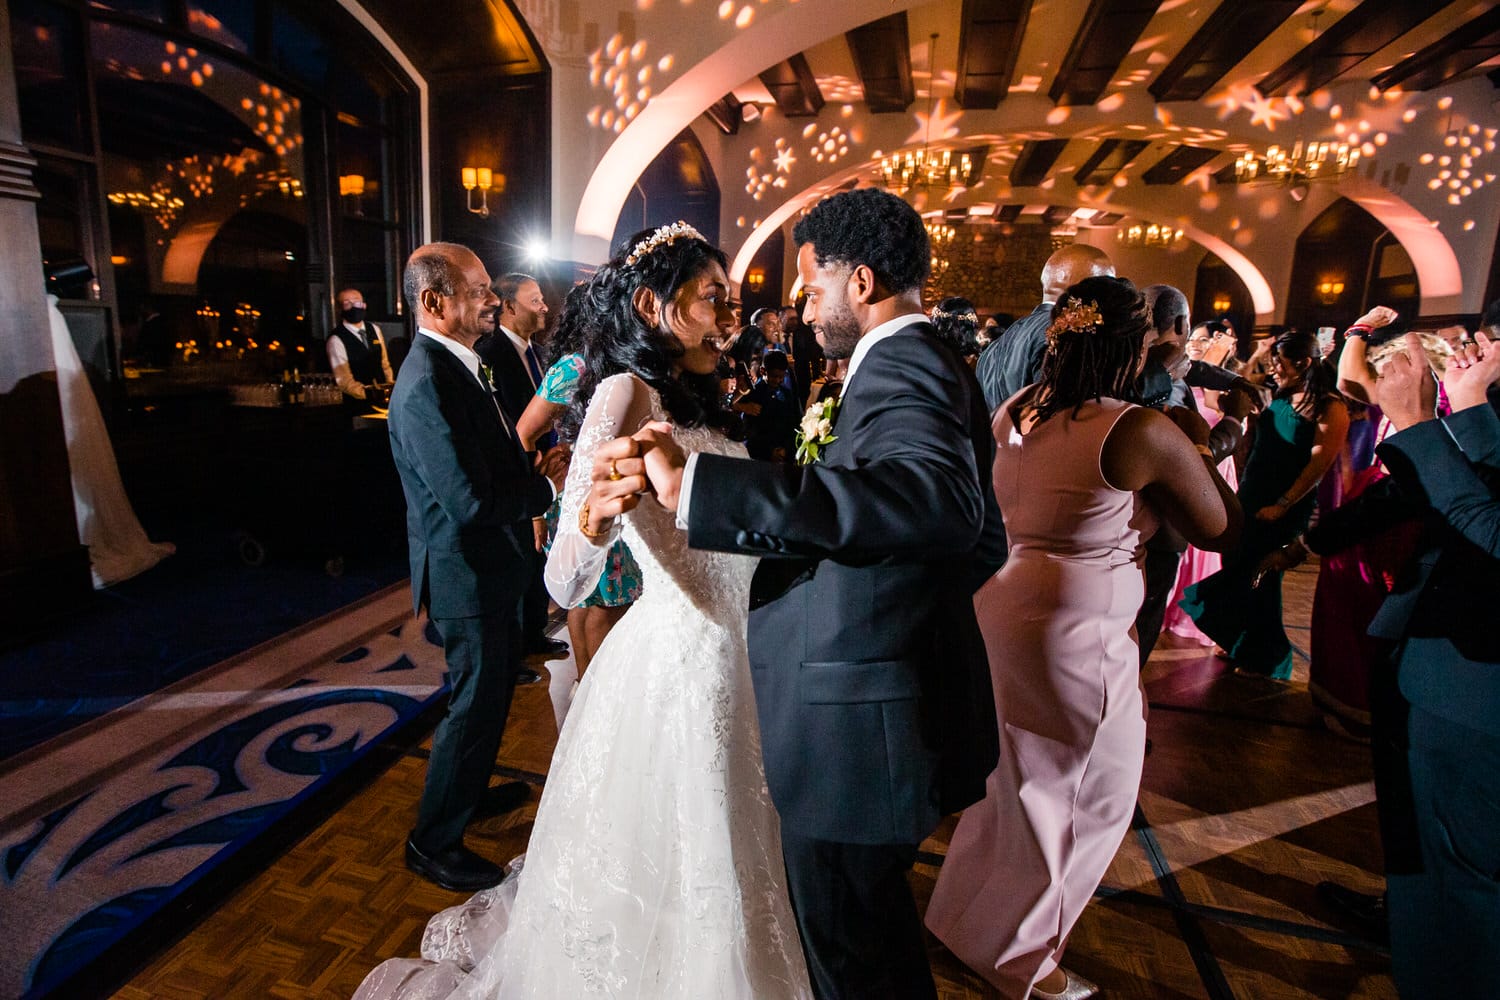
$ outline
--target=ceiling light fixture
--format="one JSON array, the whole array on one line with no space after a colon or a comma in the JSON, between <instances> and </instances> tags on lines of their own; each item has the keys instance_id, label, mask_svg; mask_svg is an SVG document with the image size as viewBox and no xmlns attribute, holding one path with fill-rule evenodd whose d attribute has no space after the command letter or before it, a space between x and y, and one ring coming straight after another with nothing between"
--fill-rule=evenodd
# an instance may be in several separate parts
<instances>
[{"instance_id":1,"label":"ceiling light fixture","mask_svg":"<svg viewBox=\"0 0 1500 1000\"><path fill-rule=\"evenodd\" d=\"M1341 140L1306 142L1300 135L1290 148L1279 144L1272 144L1260 155L1248 150L1235 161L1235 177L1237 182L1246 183L1262 180L1290 185L1305 184L1312 181L1337 179L1356 166L1361 156L1360 147ZM1322 13L1322 9L1311 12L1314 44L1318 36L1318 19Z\"/></svg>"},{"instance_id":2,"label":"ceiling light fixture","mask_svg":"<svg viewBox=\"0 0 1500 1000\"><path fill-rule=\"evenodd\" d=\"M888 189L902 196L922 191L944 195L955 186L966 186L976 170L975 159L969 151L956 156L948 149L935 151L930 148L931 130L934 113L937 75L936 58L937 33L932 33L929 51L929 86L922 149L883 157L878 168L878 176Z\"/></svg>"}]
</instances>

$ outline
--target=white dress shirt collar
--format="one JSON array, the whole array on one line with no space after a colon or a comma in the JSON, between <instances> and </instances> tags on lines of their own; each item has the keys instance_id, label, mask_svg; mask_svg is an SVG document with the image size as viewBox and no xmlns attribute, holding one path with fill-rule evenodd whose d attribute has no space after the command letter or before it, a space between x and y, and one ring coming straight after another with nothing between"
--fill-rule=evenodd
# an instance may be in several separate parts
<instances>
[{"instance_id":1,"label":"white dress shirt collar","mask_svg":"<svg viewBox=\"0 0 1500 1000\"><path fill-rule=\"evenodd\" d=\"M912 324L928 322L928 318L920 312L912 312L894 318L878 326L862 336L857 343L851 356L848 369L843 382L842 394L847 394L856 372L862 360L876 344Z\"/></svg>"},{"instance_id":2,"label":"white dress shirt collar","mask_svg":"<svg viewBox=\"0 0 1500 1000\"><path fill-rule=\"evenodd\" d=\"M431 338L440 344L461 361L482 386L484 381L480 375L480 358L472 349L457 341L447 336L425 328L419 328L418 333Z\"/></svg>"}]
</instances>

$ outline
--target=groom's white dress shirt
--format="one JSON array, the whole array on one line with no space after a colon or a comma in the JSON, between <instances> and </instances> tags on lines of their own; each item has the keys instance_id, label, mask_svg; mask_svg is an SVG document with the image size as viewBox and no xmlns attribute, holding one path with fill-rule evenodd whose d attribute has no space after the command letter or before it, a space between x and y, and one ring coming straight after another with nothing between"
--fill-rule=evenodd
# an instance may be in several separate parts
<instances>
[{"instance_id":1,"label":"groom's white dress shirt","mask_svg":"<svg viewBox=\"0 0 1500 1000\"><path fill-rule=\"evenodd\" d=\"M862 360L876 344L915 323L927 321L927 316L919 312L912 312L897 317L879 325L862 336L858 341L850 358L849 366L844 379L841 394L847 394ZM676 514L677 527L687 530L694 474L698 455L694 453L687 458L679 493L679 504Z\"/></svg>"}]
</instances>

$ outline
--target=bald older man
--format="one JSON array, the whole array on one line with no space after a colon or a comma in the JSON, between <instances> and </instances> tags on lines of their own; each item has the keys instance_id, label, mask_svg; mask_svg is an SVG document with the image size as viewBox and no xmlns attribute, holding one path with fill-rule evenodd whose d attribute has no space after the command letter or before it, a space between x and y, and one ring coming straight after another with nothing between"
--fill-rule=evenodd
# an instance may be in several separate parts
<instances>
[{"instance_id":1,"label":"bald older man","mask_svg":"<svg viewBox=\"0 0 1500 1000\"><path fill-rule=\"evenodd\" d=\"M1055 251L1041 270L1042 302L1028 315L1015 323L983 352L978 363L976 373L991 413L1020 389L1036 381L1046 346L1046 332L1050 324L1052 307L1067 288L1087 277L1116 274L1111 260L1102 250L1086 244L1072 244Z\"/></svg>"},{"instance_id":2,"label":"bald older man","mask_svg":"<svg viewBox=\"0 0 1500 1000\"><path fill-rule=\"evenodd\" d=\"M493 327L499 303L483 263L466 247L436 242L416 249L406 266L402 286L419 330L392 392L389 419L392 452L405 495L414 607L426 608L443 641L451 692L446 712L434 735L424 790L406 847L407 867L444 888L470 892L499 883L502 869L463 846L464 829L471 819L510 811L529 797L524 782L488 786L522 659L519 607L534 563L531 520L545 512L556 492L534 468L514 428L495 401L494 388L474 348L480 337Z\"/></svg>"}]
</instances>

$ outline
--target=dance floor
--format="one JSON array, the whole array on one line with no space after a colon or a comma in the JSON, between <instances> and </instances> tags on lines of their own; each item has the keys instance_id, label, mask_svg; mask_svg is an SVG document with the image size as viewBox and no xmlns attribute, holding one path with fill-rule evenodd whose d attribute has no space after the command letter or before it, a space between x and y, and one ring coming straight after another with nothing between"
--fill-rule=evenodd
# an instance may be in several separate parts
<instances>
[{"instance_id":1,"label":"dance floor","mask_svg":"<svg viewBox=\"0 0 1500 1000\"><path fill-rule=\"evenodd\" d=\"M1290 686L1235 676L1201 647L1167 636L1146 670L1153 752L1148 759L1136 818L1094 903L1086 911L1068 949L1068 966L1101 984L1109 997L1169 998L1394 997L1386 952L1320 904L1314 886L1328 877L1365 890L1378 888L1379 852L1367 749L1324 730L1307 694L1305 657ZM320 812L283 837L276 853L248 852L236 878L221 871L220 885L129 956L113 955L110 970L93 969L68 995L111 995L128 1000L223 997L347 997L369 968L385 957L415 955L426 918L461 898L414 877L402 865L402 849L422 783L431 722L420 732L404 731L390 745L390 767L357 788L326 792ZM555 711L573 677L570 660L548 664L551 682L520 689L496 769L497 776L523 778L541 790L556 735ZM469 844L490 858L505 859L524 851L535 813L536 793L525 810L471 827ZM995 995L934 942L931 955L944 1000ZM1315 566L1287 577L1288 619L1294 644L1304 650ZM952 821L927 842L911 881L924 906L945 850ZM369 648L369 621L362 632L348 636L348 650Z\"/></svg>"}]
</instances>

